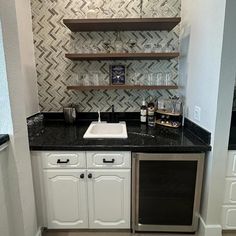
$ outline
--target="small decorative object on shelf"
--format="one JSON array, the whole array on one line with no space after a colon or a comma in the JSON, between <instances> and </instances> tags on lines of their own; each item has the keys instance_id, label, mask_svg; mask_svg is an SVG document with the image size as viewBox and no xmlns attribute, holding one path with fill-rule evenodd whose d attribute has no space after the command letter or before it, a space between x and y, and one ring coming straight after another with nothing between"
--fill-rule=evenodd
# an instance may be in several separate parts
<instances>
[{"instance_id":1,"label":"small decorative object on shelf","mask_svg":"<svg viewBox=\"0 0 236 236\"><path fill-rule=\"evenodd\" d=\"M174 96L170 96L169 99L159 99L157 105L156 116L157 118L156 123L159 125L161 125L169 127L177 128L181 126L182 114L182 103L179 98L180 97Z\"/></svg>"},{"instance_id":2,"label":"small decorative object on shelf","mask_svg":"<svg viewBox=\"0 0 236 236\"><path fill-rule=\"evenodd\" d=\"M111 65L110 68L110 74L111 84L114 85L124 85L125 83L125 78L126 76L125 71L126 73L125 66L123 65Z\"/></svg>"}]
</instances>

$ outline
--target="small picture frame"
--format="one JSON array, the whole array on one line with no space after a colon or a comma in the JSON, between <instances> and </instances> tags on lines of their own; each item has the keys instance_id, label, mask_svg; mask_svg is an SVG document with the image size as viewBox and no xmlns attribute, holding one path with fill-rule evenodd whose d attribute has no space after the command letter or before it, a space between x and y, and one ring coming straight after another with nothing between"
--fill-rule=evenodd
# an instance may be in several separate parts
<instances>
[{"instance_id":1,"label":"small picture frame","mask_svg":"<svg viewBox=\"0 0 236 236\"><path fill-rule=\"evenodd\" d=\"M123 65L111 65L110 68L110 81L111 85L123 85L125 84L126 70L125 66Z\"/></svg>"}]
</instances>

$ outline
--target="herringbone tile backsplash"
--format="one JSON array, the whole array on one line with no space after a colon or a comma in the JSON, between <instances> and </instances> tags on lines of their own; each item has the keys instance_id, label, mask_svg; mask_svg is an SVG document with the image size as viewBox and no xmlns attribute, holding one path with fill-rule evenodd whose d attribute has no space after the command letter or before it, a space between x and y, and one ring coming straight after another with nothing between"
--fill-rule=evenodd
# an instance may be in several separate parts
<instances>
[{"instance_id":1,"label":"herringbone tile backsplash","mask_svg":"<svg viewBox=\"0 0 236 236\"><path fill-rule=\"evenodd\" d=\"M72 33L63 23L63 19L68 18L86 18L86 13L89 5L93 2L99 10L99 18L107 17L140 17L140 0L70 0L31 0L32 10L34 39L36 59L40 107L41 111L61 111L63 106L73 103L78 105L80 111L88 112L100 110L107 111L113 103L117 112L122 112L127 111L131 112L139 110L143 98L147 99L151 96L157 98L163 95L166 96L177 92L174 90L147 91L127 90L115 90L67 91L66 86L71 85L75 85L78 75L82 75L92 71L99 72L100 76L108 83L109 79L109 66L112 64L121 64L126 65L127 78L130 83L135 83L133 79L135 72L139 72L141 80L145 81L145 74L149 72L171 72L172 81L178 84L178 59L155 61L157 60L147 61L138 60L136 61L91 61L73 62L65 58L65 53L72 53L87 45L96 45L99 51L104 50L104 42L110 39L113 43L116 38L116 32L86 32ZM131 39L135 40L137 43L134 49L140 52L146 43L157 43L166 44L170 41L178 50L179 44L179 25L171 32L161 31L149 31L123 32L120 34L125 45ZM151 9L168 4L172 16L176 16L180 15L180 0L143 0L143 15L149 17ZM105 10L105 4L112 2L112 7L108 16Z\"/></svg>"}]
</instances>

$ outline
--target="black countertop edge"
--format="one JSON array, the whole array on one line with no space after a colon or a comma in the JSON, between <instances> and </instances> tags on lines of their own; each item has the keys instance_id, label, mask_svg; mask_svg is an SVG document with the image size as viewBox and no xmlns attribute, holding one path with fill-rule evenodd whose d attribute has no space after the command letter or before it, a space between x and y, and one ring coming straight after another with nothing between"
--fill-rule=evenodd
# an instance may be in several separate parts
<instances>
[{"instance_id":1,"label":"black countertop edge","mask_svg":"<svg viewBox=\"0 0 236 236\"><path fill-rule=\"evenodd\" d=\"M0 134L0 145L1 145L9 141L9 135L7 134Z\"/></svg>"},{"instance_id":2,"label":"black countertop edge","mask_svg":"<svg viewBox=\"0 0 236 236\"><path fill-rule=\"evenodd\" d=\"M63 146L64 145L56 146L46 146L48 145L40 146L35 146L31 145L30 148L31 151L56 151L54 150L61 151L128 151L135 152L156 153L204 153L211 150L211 146L201 145L196 145L191 147L171 146L173 147L167 146L161 146L157 147L157 146L154 147L140 146L97 146L99 145L93 146L77 146L79 145L73 146L74 145L67 146L69 145Z\"/></svg>"},{"instance_id":3,"label":"black countertop edge","mask_svg":"<svg viewBox=\"0 0 236 236\"><path fill-rule=\"evenodd\" d=\"M190 120L186 118L185 117L184 125L186 129L187 129L200 139L205 143L209 145L210 145L211 141L211 133L208 131L204 129Z\"/></svg>"}]
</instances>

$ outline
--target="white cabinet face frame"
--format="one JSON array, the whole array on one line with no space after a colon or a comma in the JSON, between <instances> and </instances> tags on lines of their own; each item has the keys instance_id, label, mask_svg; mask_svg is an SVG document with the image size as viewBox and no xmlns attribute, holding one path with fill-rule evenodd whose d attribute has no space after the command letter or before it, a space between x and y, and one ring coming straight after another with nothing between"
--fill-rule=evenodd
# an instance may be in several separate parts
<instances>
[{"instance_id":1,"label":"white cabinet face frame","mask_svg":"<svg viewBox=\"0 0 236 236\"><path fill-rule=\"evenodd\" d=\"M88 228L88 210L87 195L86 170L44 170L44 180L46 197L47 211L48 228L53 229L58 229L63 228L67 229L72 228ZM80 177L84 175L84 179Z\"/></svg>"},{"instance_id":2,"label":"white cabinet face frame","mask_svg":"<svg viewBox=\"0 0 236 236\"><path fill-rule=\"evenodd\" d=\"M130 229L130 184L131 186L130 177L130 170L94 170L88 169L88 174L91 174L92 177L88 179L88 186L89 208L89 228L95 229L98 228L123 228Z\"/></svg>"}]
</instances>

